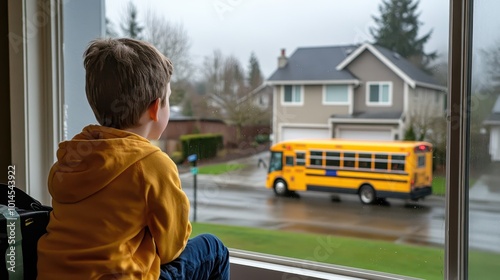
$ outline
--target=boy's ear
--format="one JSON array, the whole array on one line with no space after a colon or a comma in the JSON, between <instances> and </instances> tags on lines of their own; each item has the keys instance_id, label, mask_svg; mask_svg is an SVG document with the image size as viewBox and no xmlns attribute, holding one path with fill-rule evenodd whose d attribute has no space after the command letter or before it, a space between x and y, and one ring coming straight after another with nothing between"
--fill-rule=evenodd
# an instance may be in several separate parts
<instances>
[{"instance_id":1,"label":"boy's ear","mask_svg":"<svg viewBox=\"0 0 500 280\"><path fill-rule=\"evenodd\" d=\"M159 110L161 105L161 101L160 98L158 98L152 103L148 109L149 117L155 122L159 120Z\"/></svg>"}]
</instances>

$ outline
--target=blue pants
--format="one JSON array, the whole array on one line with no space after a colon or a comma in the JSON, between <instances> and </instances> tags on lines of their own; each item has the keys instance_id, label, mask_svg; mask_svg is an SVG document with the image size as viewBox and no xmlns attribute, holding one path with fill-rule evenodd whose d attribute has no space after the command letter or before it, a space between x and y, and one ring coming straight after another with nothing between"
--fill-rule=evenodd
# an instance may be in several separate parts
<instances>
[{"instance_id":1,"label":"blue pants","mask_svg":"<svg viewBox=\"0 0 500 280\"><path fill-rule=\"evenodd\" d=\"M229 254L228 250L218 238L210 234L202 234L189 240L184 250L178 258L169 263L160 266L160 280L187 280L191 279L196 280L229 280L230 275L229 266Z\"/></svg>"}]
</instances>

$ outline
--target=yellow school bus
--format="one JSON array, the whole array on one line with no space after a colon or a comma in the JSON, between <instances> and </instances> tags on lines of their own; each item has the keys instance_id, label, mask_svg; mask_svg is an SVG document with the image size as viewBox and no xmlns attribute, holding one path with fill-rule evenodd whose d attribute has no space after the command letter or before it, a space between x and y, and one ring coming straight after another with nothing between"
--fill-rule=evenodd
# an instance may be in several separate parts
<instances>
[{"instance_id":1,"label":"yellow school bus","mask_svg":"<svg viewBox=\"0 0 500 280\"><path fill-rule=\"evenodd\" d=\"M358 195L362 204L373 204L377 199L394 198L417 200L432 193L432 146L429 142L415 141L368 141L337 139L325 139L323 140L294 140L277 143L270 148L271 154L269 168L266 183L266 188L273 188L276 195L284 196L296 191L318 191Z\"/></svg>"}]
</instances>

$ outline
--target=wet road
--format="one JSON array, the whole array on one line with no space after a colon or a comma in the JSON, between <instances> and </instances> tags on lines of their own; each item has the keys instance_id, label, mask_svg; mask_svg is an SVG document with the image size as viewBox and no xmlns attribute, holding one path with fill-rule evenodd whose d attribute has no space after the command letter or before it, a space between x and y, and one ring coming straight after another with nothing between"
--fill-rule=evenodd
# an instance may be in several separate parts
<instances>
[{"instance_id":1,"label":"wet road","mask_svg":"<svg viewBox=\"0 0 500 280\"><path fill-rule=\"evenodd\" d=\"M382 240L398 243L425 245L444 247L445 235L445 218L444 199L438 198L427 199L423 201L408 203L402 200L388 200L390 205L362 205L356 195L340 195L340 202L332 202L329 194L325 193L306 192L300 193L300 198L275 197L273 191L263 188L252 188L218 184L208 181L198 181L197 196L197 221L220 224L236 225L301 232L317 233ZM470 236L469 241L471 248L500 253L500 208L485 208L480 205L471 205L470 218ZM193 215L193 180L183 180L183 187L191 201Z\"/></svg>"}]
</instances>

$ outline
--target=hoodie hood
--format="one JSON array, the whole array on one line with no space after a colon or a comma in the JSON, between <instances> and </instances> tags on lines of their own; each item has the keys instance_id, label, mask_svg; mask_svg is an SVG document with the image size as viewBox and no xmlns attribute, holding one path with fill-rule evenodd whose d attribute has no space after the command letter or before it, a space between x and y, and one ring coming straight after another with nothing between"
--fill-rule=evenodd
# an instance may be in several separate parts
<instances>
[{"instance_id":1,"label":"hoodie hood","mask_svg":"<svg viewBox=\"0 0 500 280\"><path fill-rule=\"evenodd\" d=\"M62 203L74 203L83 200L101 190L136 162L155 152L162 152L159 148L151 144L149 140L131 132L97 125L90 125L85 128L71 140L60 143L57 153L57 161L51 169L48 180L49 191L55 201Z\"/></svg>"}]
</instances>

